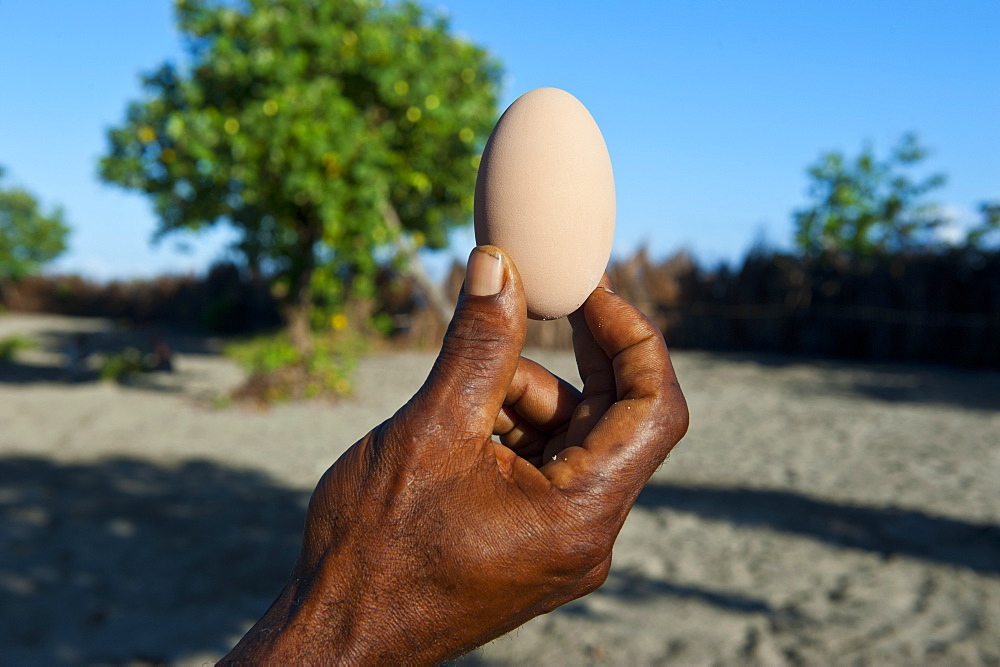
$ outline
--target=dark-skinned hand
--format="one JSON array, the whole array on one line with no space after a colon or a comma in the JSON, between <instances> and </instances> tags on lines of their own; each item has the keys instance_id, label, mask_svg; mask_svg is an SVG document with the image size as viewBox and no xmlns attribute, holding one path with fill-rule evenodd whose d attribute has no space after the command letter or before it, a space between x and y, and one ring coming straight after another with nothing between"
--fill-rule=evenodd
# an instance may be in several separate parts
<instances>
[{"instance_id":1,"label":"dark-skinned hand","mask_svg":"<svg viewBox=\"0 0 1000 667\"><path fill-rule=\"evenodd\" d=\"M535 617L595 590L605 581L610 567L613 544L640 490L688 428L688 412L660 332L641 312L610 290L606 278L570 318L583 393L521 355L526 326L526 308L520 277L511 259L493 246L474 249L459 304L431 373L420 390L397 413L354 444L322 477L310 501L300 556L287 585L265 615L224 660L366 664L432 664L467 652Z\"/></svg>"}]
</instances>

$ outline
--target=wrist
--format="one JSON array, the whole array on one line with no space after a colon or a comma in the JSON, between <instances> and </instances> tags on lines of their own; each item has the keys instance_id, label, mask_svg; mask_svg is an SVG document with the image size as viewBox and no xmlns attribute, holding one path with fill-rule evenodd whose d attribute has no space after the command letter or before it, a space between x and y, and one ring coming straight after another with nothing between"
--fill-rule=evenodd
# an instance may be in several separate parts
<instances>
[{"instance_id":1,"label":"wrist","mask_svg":"<svg viewBox=\"0 0 1000 667\"><path fill-rule=\"evenodd\" d=\"M312 582L303 578L296 578L288 583L267 611L219 664L266 663L334 662L343 663L352 662L348 654L355 634L350 626L353 615L346 607L346 600L336 601L325 595L319 600Z\"/></svg>"},{"instance_id":2,"label":"wrist","mask_svg":"<svg viewBox=\"0 0 1000 667\"><path fill-rule=\"evenodd\" d=\"M416 601L420 598L401 591L380 592L374 580L379 575L354 575L351 568L335 569L323 563L317 576L297 577L289 582L265 614L219 664L236 664L250 662L280 663L395 664L435 664L459 651L447 638L429 631L423 624L434 616L424 612Z\"/></svg>"}]
</instances>

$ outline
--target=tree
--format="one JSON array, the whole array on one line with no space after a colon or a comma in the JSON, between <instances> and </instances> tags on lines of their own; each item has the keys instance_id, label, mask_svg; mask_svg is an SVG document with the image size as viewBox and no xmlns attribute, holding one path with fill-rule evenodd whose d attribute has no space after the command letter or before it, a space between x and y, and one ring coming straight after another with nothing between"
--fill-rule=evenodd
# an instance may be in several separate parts
<instances>
[{"instance_id":1,"label":"tree","mask_svg":"<svg viewBox=\"0 0 1000 667\"><path fill-rule=\"evenodd\" d=\"M807 172L811 180L809 191L811 205L794 213L796 227L795 242L807 255L839 254L854 258L880 253L898 252L933 243L933 230L946 220L937 208L922 201L925 194L945 184L945 176L935 173L921 180L914 180L905 173L927 157L915 134L905 135L887 158L879 160L869 146L853 162L838 152L826 152Z\"/></svg>"},{"instance_id":2,"label":"tree","mask_svg":"<svg viewBox=\"0 0 1000 667\"><path fill-rule=\"evenodd\" d=\"M979 209L982 216L981 224L968 231L965 242L967 247L974 248L981 248L991 237L995 237L1000 230L1000 201L987 201L980 204Z\"/></svg>"},{"instance_id":3,"label":"tree","mask_svg":"<svg viewBox=\"0 0 1000 667\"><path fill-rule=\"evenodd\" d=\"M3 188L4 169L0 168L0 282L20 279L37 271L46 263L52 260L65 251L69 229L65 223L62 210L58 208L47 214L43 213L36 198L25 190L17 187Z\"/></svg>"},{"instance_id":4,"label":"tree","mask_svg":"<svg viewBox=\"0 0 1000 667\"><path fill-rule=\"evenodd\" d=\"M150 194L160 219L158 236L227 221L241 233L237 245L250 267L262 269L274 282L295 345L306 354L310 348L310 314L314 303L338 304L350 293L370 293L379 262L400 261L419 247L445 248L449 229L470 222L478 156L495 119L501 67L484 50L450 34L445 18L428 19L419 5L411 1L385 5L375 0L179 0L176 7L179 30L187 38L189 63L183 70L169 63L143 78L147 97L129 106L125 124L109 131L110 149L99 165L103 179Z\"/></svg>"}]
</instances>

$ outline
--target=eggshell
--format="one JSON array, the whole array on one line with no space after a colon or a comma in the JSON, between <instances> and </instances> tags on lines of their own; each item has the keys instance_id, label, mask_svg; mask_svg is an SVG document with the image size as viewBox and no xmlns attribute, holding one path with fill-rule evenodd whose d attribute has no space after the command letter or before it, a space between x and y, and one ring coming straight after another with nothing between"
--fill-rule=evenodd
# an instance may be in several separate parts
<instances>
[{"instance_id":1,"label":"eggshell","mask_svg":"<svg viewBox=\"0 0 1000 667\"><path fill-rule=\"evenodd\" d=\"M588 110L573 95L556 88L538 88L522 95L502 114L486 144L478 172L475 197L475 230L477 244L497 245L513 258L524 283L529 316L535 319L555 319L575 311L595 289L607 265L613 242L616 207L612 166L604 138Z\"/></svg>"}]
</instances>

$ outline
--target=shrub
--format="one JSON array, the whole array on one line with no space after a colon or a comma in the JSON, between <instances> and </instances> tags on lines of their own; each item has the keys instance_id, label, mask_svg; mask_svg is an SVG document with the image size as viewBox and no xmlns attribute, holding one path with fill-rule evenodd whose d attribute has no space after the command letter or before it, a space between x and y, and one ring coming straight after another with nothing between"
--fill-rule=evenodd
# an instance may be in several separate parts
<instances>
[{"instance_id":1,"label":"shrub","mask_svg":"<svg viewBox=\"0 0 1000 667\"><path fill-rule=\"evenodd\" d=\"M141 351L130 346L120 353L110 355L104 360L99 373L101 379L119 382L125 381L132 376L150 371L151 367L146 358Z\"/></svg>"},{"instance_id":2,"label":"shrub","mask_svg":"<svg viewBox=\"0 0 1000 667\"><path fill-rule=\"evenodd\" d=\"M19 352L31 349L35 346L33 341L29 338L25 336L16 334L0 339L0 361L11 361Z\"/></svg>"},{"instance_id":3,"label":"shrub","mask_svg":"<svg viewBox=\"0 0 1000 667\"><path fill-rule=\"evenodd\" d=\"M338 397L348 395L351 391L350 374L356 365L357 358L367 347L362 336L355 331L345 330L316 337L313 342L313 353L306 358L295 348L286 332L258 337L228 345L224 352L239 363L250 375L246 382L234 392L233 397L239 400L248 400L266 404L295 398Z\"/></svg>"}]
</instances>

